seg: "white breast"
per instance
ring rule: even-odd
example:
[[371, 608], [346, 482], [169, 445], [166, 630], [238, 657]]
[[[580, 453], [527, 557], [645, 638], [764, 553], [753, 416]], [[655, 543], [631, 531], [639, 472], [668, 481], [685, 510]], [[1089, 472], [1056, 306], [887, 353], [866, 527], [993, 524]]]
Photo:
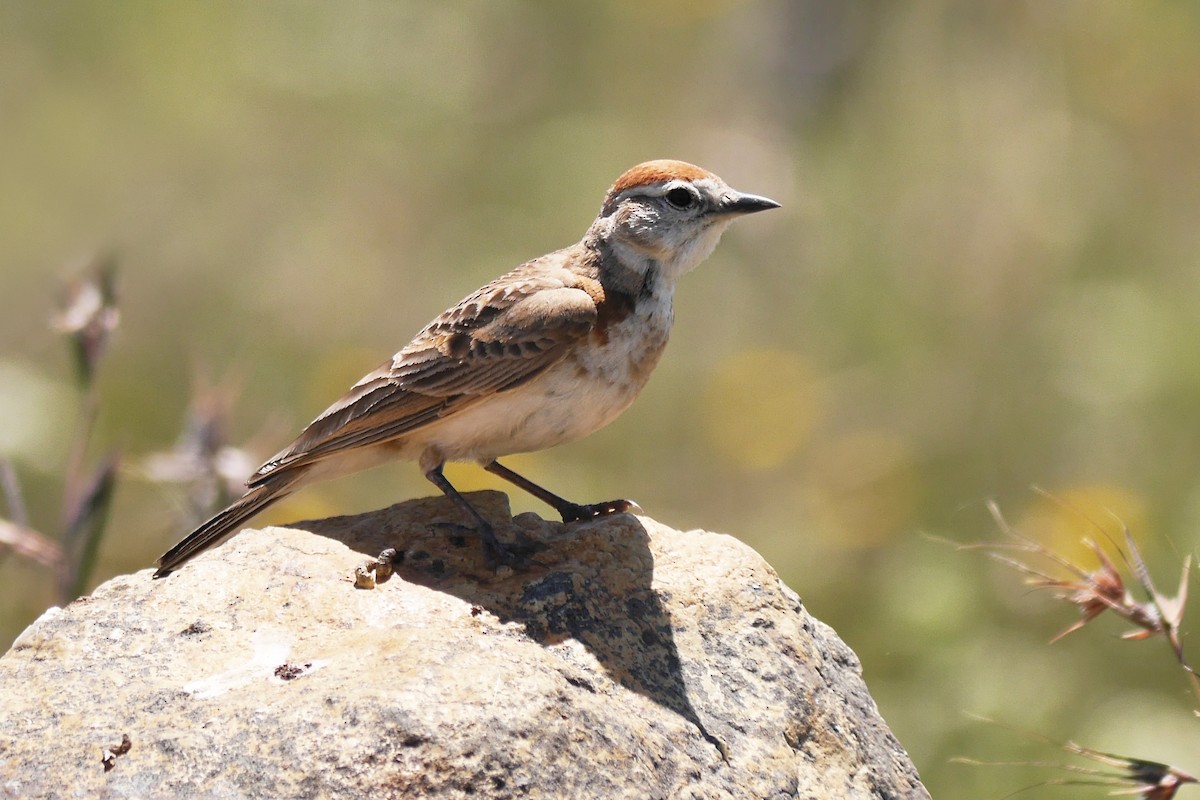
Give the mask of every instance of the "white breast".
[[665, 290], [640, 298], [632, 315], [607, 327], [603, 337], [594, 334], [580, 344], [561, 361], [530, 382], [478, 402], [414, 434], [403, 449], [409, 457], [420, 458], [420, 452], [434, 447], [445, 461], [475, 460], [488, 461], [512, 453], [536, 451], [580, 439], [609, 424], [631, 404], [648, 380], [666, 344], [672, 321], [671, 292]]

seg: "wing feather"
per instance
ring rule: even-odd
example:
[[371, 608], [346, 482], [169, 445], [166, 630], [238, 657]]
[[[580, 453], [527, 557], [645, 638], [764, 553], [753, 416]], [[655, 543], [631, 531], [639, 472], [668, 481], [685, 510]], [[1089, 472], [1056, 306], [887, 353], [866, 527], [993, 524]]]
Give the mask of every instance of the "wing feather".
[[544, 270], [525, 271], [532, 263], [486, 286], [434, 320], [390, 360], [358, 382], [350, 391], [316, 418], [290, 446], [269, 460], [248, 483], [255, 487], [279, 469], [308, 464], [344, 450], [392, 440], [435, 421], [493, 393], [512, 389], [544, 372], [593, 329], [597, 319], [597, 303], [591, 293], [567, 284], [571, 276]]

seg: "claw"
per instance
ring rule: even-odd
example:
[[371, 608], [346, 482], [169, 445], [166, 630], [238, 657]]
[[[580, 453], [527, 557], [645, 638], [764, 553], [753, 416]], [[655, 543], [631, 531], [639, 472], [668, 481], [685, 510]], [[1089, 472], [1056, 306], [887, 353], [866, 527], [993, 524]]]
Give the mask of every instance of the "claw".
[[617, 499], [610, 501], [593, 504], [582, 505], [578, 504], [568, 504], [561, 509], [562, 518], [564, 523], [579, 521], [613, 514], [631, 512], [642, 512], [641, 508], [635, 501], [624, 499]]

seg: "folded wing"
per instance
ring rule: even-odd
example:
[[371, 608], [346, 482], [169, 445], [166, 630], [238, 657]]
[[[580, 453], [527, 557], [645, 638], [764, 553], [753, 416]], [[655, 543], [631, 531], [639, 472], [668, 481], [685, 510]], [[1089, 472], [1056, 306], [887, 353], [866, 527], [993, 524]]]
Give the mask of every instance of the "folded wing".
[[312, 422], [291, 445], [267, 462], [247, 484], [253, 488], [280, 471], [313, 463], [333, 453], [395, 439], [493, 394], [509, 390], [539, 375], [562, 358], [574, 343], [588, 335], [597, 322], [597, 302], [588, 292], [545, 277], [514, 281], [509, 277], [489, 284], [437, 318], [390, 360], [364, 378]]

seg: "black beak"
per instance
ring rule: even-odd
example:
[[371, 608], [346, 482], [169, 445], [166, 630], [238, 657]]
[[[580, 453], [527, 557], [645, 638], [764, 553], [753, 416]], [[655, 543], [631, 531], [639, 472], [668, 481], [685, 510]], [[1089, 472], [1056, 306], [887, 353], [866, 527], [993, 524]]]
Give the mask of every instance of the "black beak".
[[723, 199], [720, 208], [721, 213], [740, 214], [748, 214], [781, 207], [779, 203], [766, 197], [732, 192]]

